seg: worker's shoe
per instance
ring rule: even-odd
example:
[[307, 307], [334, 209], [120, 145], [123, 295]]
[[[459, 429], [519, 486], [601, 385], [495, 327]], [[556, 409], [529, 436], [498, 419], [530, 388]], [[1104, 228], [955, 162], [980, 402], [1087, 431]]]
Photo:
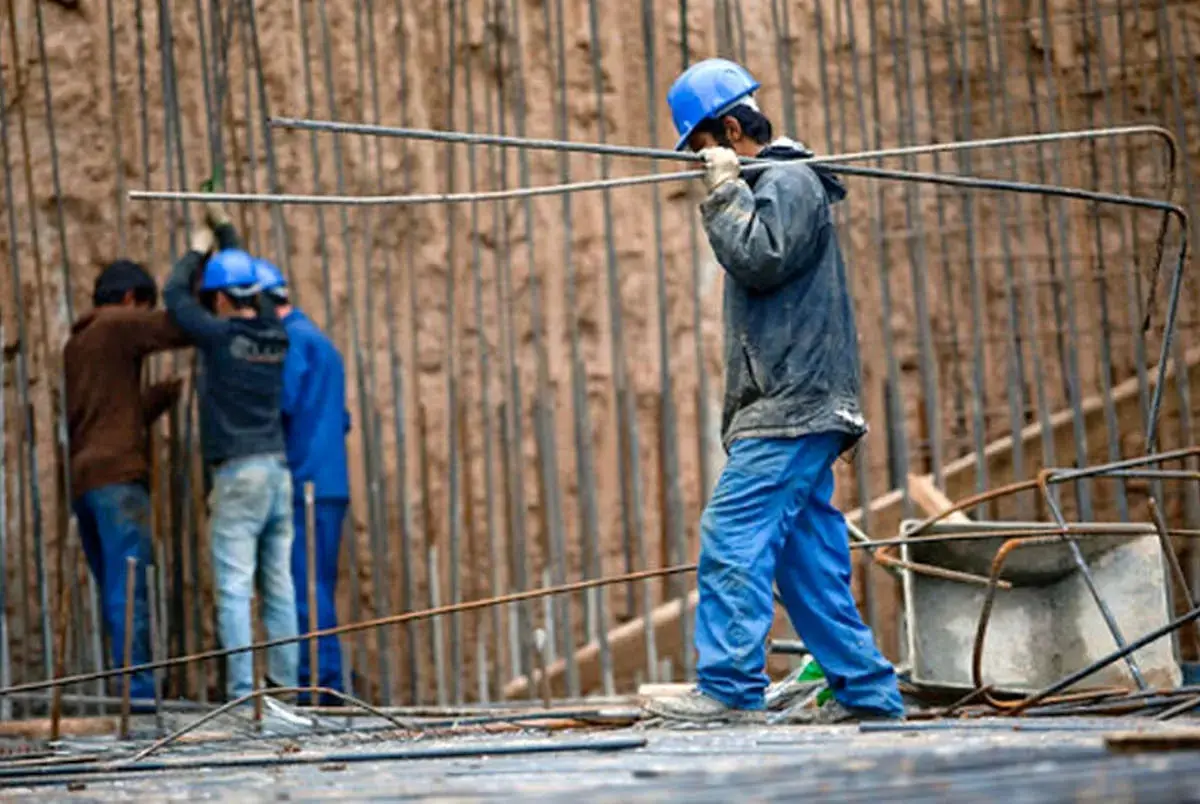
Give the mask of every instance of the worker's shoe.
[[873, 721], [897, 721], [904, 720], [904, 713], [891, 713], [874, 710], [847, 707], [833, 699], [817, 708], [798, 706], [784, 714], [777, 722], [791, 724], [818, 725], [829, 725], [846, 724]]
[[651, 698], [644, 705], [644, 709], [651, 714], [668, 720], [710, 724], [724, 723], [731, 724], [760, 724], [765, 722], [764, 710], [734, 709], [702, 692], [697, 687], [682, 696]]

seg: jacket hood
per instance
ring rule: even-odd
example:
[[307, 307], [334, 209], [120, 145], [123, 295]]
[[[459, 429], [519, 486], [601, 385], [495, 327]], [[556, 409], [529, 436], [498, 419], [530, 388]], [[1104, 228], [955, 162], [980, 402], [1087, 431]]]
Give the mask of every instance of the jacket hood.
[[[783, 161], [790, 160], [811, 158], [815, 155], [813, 151], [803, 144], [786, 137], [781, 137], [774, 140], [759, 152], [758, 158], [762, 159]], [[813, 165], [812, 168], [821, 181], [830, 203], [838, 203], [846, 197], [847, 191], [845, 184], [835, 175], [820, 165]]]

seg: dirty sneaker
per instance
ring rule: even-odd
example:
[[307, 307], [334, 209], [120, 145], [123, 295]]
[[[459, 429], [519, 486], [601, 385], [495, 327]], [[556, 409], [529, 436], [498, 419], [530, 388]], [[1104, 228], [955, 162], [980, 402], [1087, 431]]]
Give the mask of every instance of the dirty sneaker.
[[695, 688], [681, 696], [652, 698], [644, 703], [644, 709], [651, 714], [668, 720], [698, 723], [758, 724], [764, 723], [764, 711], [757, 710], [733, 709]]
[[835, 700], [831, 700], [818, 708], [804, 707], [797, 707], [787, 713], [777, 722], [793, 724], [820, 725], [832, 725], [876, 721], [903, 720], [905, 716], [901, 713], [892, 714], [879, 711], [847, 707]]

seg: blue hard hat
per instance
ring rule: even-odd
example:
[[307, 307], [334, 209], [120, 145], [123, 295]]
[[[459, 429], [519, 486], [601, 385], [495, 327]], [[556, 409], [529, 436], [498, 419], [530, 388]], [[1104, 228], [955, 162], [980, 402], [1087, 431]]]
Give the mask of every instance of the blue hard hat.
[[217, 252], [207, 260], [200, 288], [201, 291], [222, 291], [235, 296], [250, 296], [260, 291], [259, 281], [254, 258], [244, 251], [237, 249], [226, 249]]
[[260, 258], [255, 258], [254, 263], [257, 279], [260, 291], [282, 298], [287, 298], [287, 280], [280, 270], [273, 264], [267, 260]]
[[667, 94], [667, 102], [672, 114], [674, 124], [680, 137], [674, 149], [683, 151], [691, 134], [703, 120], [714, 118], [757, 90], [761, 86], [745, 68], [729, 60], [718, 58], [711, 58], [692, 65], [676, 79]]

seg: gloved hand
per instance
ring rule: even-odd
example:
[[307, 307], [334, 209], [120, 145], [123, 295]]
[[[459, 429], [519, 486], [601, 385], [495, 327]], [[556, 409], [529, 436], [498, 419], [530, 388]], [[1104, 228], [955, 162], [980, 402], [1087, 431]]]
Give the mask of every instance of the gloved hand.
[[189, 241], [189, 246], [191, 250], [201, 254], [206, 255], [213, 251], [216, 243], [214, 234], [210, 227], [206, 225], [194, 228]]
[[214, 201], [205, 202], [205, 211], [206, 221], [210, 227], [214, 229], [221, 225], [225, 225], [231, 223], [231, 219], [222, 204]]
[[698, 154], [704, 159], [706, 171], [704, 181], [707, 188], [710, 193], [727, 182], [737, 179], [740, 175], [740, 164], [738, 155], [731, 149], [722, 147], [703, 148]]

